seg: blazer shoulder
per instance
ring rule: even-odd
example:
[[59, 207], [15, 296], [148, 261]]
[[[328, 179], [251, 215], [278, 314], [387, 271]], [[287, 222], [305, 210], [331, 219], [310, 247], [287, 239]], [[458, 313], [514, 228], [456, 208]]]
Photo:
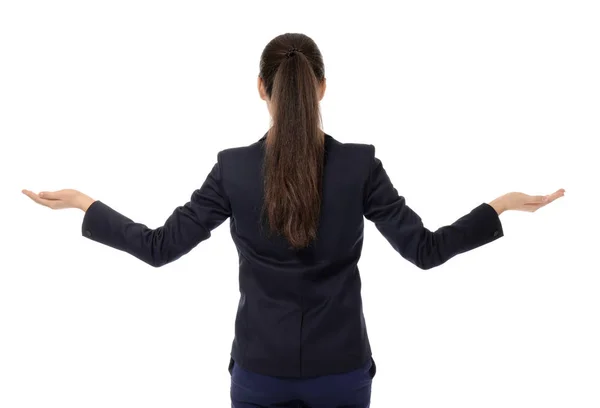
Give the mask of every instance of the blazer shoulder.
[[330, 145], [333, 150], [338, 150], [343, 151], [350, 155], [356, 159], [363, 161], [371, 162], [373, 160], [375, 152], [375, 146], [371, 144], [366, 143], [348, 142], [343, 142], [338, 140], [334, 138], [327, 134], [330, 140]]
[[260, 140], [251, 144], [240, 146], [235, 146], [223, 149], [218, 152], [218, 156], [221, 158], [223, 157], [227, 158], [232, 157], [237, 157], [249, 155], [254, 155], [261, 152], [261, 148], [262, 144]]

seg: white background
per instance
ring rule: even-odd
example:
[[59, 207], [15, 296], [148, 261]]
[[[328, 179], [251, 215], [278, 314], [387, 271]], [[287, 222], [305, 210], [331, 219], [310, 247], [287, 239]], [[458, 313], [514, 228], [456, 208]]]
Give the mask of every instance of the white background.
[[512, 190], [544, 195], [565, 187], [566, 196], [535, 213], [509, 212], [501, 215], [505, 237], [424, 272], [401, 258], [367, 221], [361, 271], [365, 314], [378, 371], [373, 384], [372, 407], [600, 407], [600, 271], [595, 256], [598, 250], [598, 148], [600, 103], [599, 14], [592, 1], [505, 1], [333, 2], [29, 1], [3, 0], [0, 7], [0, 110], [2, 222], [0, 278], [0, 407], [225, 407], [230, 405], [228, 364], [238, 298], [237, 253], [229, 235], [228, 220], [186, 257], [157, 270], [130, 256], [81, 237], [81, 210], [54, 211], [36, 204], [19, 192], [24, 188], [36, 191], [74, 188], [106, 203], [136, 221], [156, 228], [203, 183], [221, 149], [253, 143], [267, 131], [270, 116], [255, 87], [260, 53], [272, 38], [286, 32], [303, 32], [316, 41], [324, 56], [328, 88], [322, 103], [324, 130], [342, 142], [372, 143], [398, 191], [432, 231], [454, 221], [476, 206]]

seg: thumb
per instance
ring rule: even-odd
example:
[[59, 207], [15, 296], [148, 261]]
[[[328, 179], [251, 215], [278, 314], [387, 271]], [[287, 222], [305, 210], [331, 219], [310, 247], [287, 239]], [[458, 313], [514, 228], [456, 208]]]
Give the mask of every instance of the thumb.
[[536, 195], [538, 196], [530, 196], [528, 200], [527, 201], [528, 203], [537, 204], [541, 204], [545, 203], [548, 199], [548, 196]]
[[39, 193], [39, 196], [45, 199], [55, 200], [60, 199], [61, 199], [61, 196], [60, 191], [51, 192], [47, 191], [43, 191]]

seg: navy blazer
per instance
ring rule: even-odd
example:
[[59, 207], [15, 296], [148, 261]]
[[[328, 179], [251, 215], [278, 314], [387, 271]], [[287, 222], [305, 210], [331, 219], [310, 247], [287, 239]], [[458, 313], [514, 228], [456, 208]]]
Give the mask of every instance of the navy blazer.
[[498, 213], [488, 203], [482, 203], [450, 225], [431, 231], [425, 228], [420, 218], [397, 192], [370, 144], [342, 143], [326, 133], [322, 207], [317, 239], [306, 249], [293, 250], [284, 238], [273, 234], [270, 238], [260, 219], [263, 194], [262, 163], [266, 133], [261, 139], [250, 145], [222, 150], [217, 155], [217, 160], [202, 186], [192, 193], [190, 201], [174, 210], [163, 226], [153, 229], [131, 220], [100, 201], [95, 201], [86, 211], [82, 225], [82, 234], [90, 239], [128, 253], [157, 268], [181, 257], [211, 235], [211, 231], [229, 218], [231, 234], [238, 251], [240, 296], [230, 360], [245, 369], [264, 375], [299, 378], [346, 372], [359, 368], [372, 358], [361, 302], [361, 281], [357, 264], [362, 251], [364, 218], [370, 220], [401, 256], [422, 269], [429, 269], [442, 264], [454, 256], [493, 241], [504, 235]]

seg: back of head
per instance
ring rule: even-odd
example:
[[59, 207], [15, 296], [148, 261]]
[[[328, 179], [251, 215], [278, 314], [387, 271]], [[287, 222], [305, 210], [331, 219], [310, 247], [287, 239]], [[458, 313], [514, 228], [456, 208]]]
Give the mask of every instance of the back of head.
[[312, 39], [303, 34], [293, 33], [286, 33], [275, 38], [267, 44], [261, 56], [259, 76], [262, 78], [267, 96], [270, 99], [273, 123], [267, 135], [263, 169], [265, 193], [263, 212], [267, 217], [270, 230], [285, 237], [293, 248], [299, 249], [307, 246], [316, 238], [322, 198], [322, 180], [324, 148], [324, 134], [321, 128], [322, 122], [319, 103], [320, 97], [318, 88], [324, 81], [324, 67], [322, 55]]

